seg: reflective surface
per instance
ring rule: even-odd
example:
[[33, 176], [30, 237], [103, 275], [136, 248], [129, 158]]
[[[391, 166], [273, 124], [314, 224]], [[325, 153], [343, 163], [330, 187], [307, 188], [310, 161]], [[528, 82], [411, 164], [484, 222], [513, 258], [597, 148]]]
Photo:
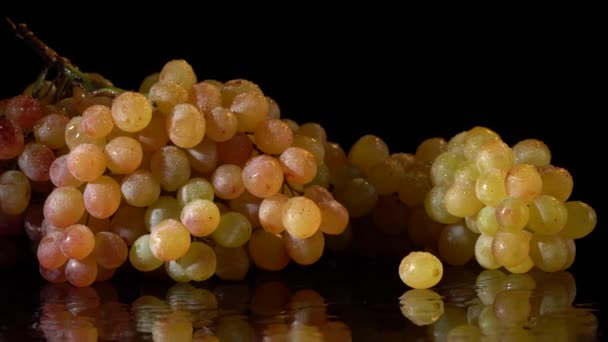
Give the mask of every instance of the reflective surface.
[[[601, 339], [599, 302], [590, 300], [589, 279], [583, 272], [583, 282], [577, 289], [577, 280], [571, 272], [545, 273], [539, 272], [517, 275], [471, 267], [447, 268], [441, 284], [430, 290], [411, 290], [401, 283], [396, 273], [396, 260], [371, 258], [341, 258], [329, 256], [316, 265], [305, 267], [292, 266], [280, 273], [254, 271], [242, 282], [226, 282], [215, 279], [200, 283], [178, 284], [158, 276], [143, 277], [121, 272], [111, 281], [84, 288], [75, 288], [67, 284], [48, 284], [21, 268], [10, 268], [8, 251], [2, 263], [4, 277], [2, 284], [3, 297], [0, 303], [0, 341], [96, 341], [138, 341], [143, 340], [176, 341], [193, 339], [197, 341], [489, 341], [593, 341]], [[14, 250], [15, 261], [30, 262], [19, 258], [19, 243], [2, 242], [4, 251]]]

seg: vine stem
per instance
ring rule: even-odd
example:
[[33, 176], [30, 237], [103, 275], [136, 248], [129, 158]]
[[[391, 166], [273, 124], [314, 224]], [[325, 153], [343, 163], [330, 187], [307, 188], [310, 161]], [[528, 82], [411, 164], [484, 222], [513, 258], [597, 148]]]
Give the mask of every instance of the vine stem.
[[[60, 55], [53, 49], [46, 44], [33, 33], [26, 24], [22, 23], [16, 24], [9, 18], [5, 16], [5, 20], [16, 37], [22, 40], [41, 57], [46, 65], [46, 67], [41, 74], [36, 83], [38, 87], [34, 93], [41, 87], [45, 80], [49, 70], [56, 69], [57, 75], [55, 78], [54, 83], [61, 85], [66, 83], [80, 88], [92, 95], [115, 96], [123, 92], [125, 90], [111, 86], [98, 84], [84, 73], [67, 58]], [[63, 95], [61, 91], [56, 94], [56, 98]]]

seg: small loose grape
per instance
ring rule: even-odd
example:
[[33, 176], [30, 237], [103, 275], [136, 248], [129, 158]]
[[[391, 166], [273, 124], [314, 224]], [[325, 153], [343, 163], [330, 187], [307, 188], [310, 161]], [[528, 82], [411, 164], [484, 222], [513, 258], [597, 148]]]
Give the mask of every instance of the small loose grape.
[[409, 286], [416, 289], [428, 289], [438, 284], [443, 275], [443, 267], [440, 260], [435, 256], [428, 252], [415, 252], [410, 253], [402, 259], [399, 268], [399, 276], [404, 283]]

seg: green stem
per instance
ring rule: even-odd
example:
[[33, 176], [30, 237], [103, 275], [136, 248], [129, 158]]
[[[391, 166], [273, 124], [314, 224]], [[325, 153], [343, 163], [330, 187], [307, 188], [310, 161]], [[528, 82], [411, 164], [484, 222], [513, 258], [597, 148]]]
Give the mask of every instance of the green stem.
[[52, 83], [58, 88], [55, 94], [55, 101], [70, 95], [71, 88], [75, 86], [94, 96], [109, 96], [114, 97], [125, 91], [116, 87], [107, 87], [98, 85], [77, 67], [71, 63], [69, 59], [60, 55], [37, 37], [24, 23], [16, 24], [7, 17], [5, 19], [9, 26], [17, 37], [22, 40], [36, 52], [43, 60], [47, 66], [41, 73], [37, 79], [33, 92], [34, 96], [46, 96], [37, 92], [42, 88], [50, 70], [54, 69], [57, 75]]

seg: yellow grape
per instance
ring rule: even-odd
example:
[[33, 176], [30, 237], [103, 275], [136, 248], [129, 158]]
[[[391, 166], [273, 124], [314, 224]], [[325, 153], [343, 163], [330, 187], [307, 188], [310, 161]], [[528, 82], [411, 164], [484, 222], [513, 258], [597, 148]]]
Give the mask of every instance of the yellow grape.
[[443, 266], [441, 262], [437, 257], [430, 253], [426, 252], [415, 251], [410, 253], [403, 258], [399, 266], [399, 276], [404, 283], [409, 286], [416, 289], [428, 289], [438, 284], [443, 275]]
[[540, 175], [535, 166], [528, 164], [517, 164], [508, 171], [505, 181], [505, 188], [508, 196], [518, 198], [528, 205], [535, 197], [541, 194], [542, 190], [542, 180]]
[[563, 202], [567, 201], [571, 194], [573, 189], [573, 179], [570, 173], [566, 169], [549, 165], [538, 168], [543, 184], [543, 194], [552, 196]]
[[134, 92], [126, 91], [114, 99], [111, 109], [114, 122], [118, 128], [126, 132], [136, 132], [141, 130], [148, 125], [151, 120], [152, 114], [152, 107], [144, 95]]
[[177, 259], [185, 255], [189, 248], [191, 243], [191, 235], [181, 222], [173, 219], [168, 219], [163, 221], [162, 221], [152, 228], [149, 241], [150, 250], [156, 258], [162, 261], [168, 261]]
[[528, 227], [537, 234], [550, 235], [560, 232], [564, 227], [568, 218], [568, 211], [565, 205], [553, 196], [545, 195], [540, 195], [533, 200], [529, 205], [529, 218]]
[[551, 160], [551, 153], [549, 149], [546, 144], [539, 140], [535, 139], [527, 139], [519, 142], [514, 145], [512, 149], [516, 164], [530, 164], [536, 166], [545, 166], [550, 164]]
[[288, 254], [283, 240], [283, 236], [279, 234], [272, 234], [262, 229], [258, 229], [252, 234], [248, 244], [248, 248], [249, 254], [252, 260], [257, 267], [264, 270], [274, 271], [278, 271], [286, 267], [289, 262], [290, 258]]
[[310, 237], [316, 233], [320, 226], [321, 220], [321, 212], [318, 206], [311, 200], [303, 196], [297, 196], [289, 199], [283, 204], [282, 215], [282, 222], [287, 232], [291, 235], [297, 238], [304, 239]]
[[567, 239], [578, 239], [586, 236], [594, 230], [597, 223], [597, 217], [594, 209], [585, 203], [580, 201], [569, 201], [564, 204], [567, 210], [567, 220], [565, 225], [560, 233], [560, 235]]
[[507, 196], [505, 186], [506, 172], [499, 169], [491, 169], [491, 170], [481, 173], [475, 184], [476, 197], [484, 204], [488, 206], [495, 206]]
[[182, 59], [175, 59], [166, 63], [161, 70], [159, 76], [159, 82], [173, 82], [178, 84], [188, 90], [193, 87], [197, 80], [196, 75], [191, 65], [186, 61]]
[[283, 238], [288, 255], [298, 264], [303, 265], [310, 265], [318, 261], [323, 254], [325, 243], [325, 239], [322, 231], [318, 231], [311, 236], [303, 239], [295, 237], [290, 234], [284, 234]]

